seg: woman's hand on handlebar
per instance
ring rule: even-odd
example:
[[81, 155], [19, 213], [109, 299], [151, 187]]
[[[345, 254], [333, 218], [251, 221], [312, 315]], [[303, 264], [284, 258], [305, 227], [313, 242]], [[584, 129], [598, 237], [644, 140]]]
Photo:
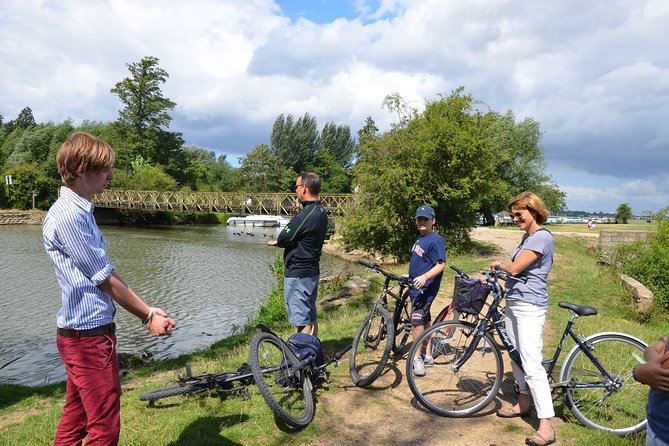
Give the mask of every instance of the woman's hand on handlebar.
[[499, 261], [495, 261], [491, 263], [490, 268], [492, 270], [502, 271], [501, 265], [503, 264]]

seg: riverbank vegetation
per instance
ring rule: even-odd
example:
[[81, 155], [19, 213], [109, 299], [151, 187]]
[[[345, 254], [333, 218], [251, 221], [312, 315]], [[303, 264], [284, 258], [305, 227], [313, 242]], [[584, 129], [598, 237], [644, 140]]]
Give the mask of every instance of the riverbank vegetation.
[[667, 313], [669, 309], [669, 290], [666, 285], [669, 281], [669, 207], [668, 207], [653, 215], [653, 221], [658, 222], [657, 231], [651, 233], [647, 240], [639, 240], [629, 244], [625, 244], [618, 247], [615, 254], [614, 263], [618, 265], [624, 273], [634, 278], [642, 283], [652, 291], [654, 296], [654, 302], [653, 311]]
[[[138, 398], [141, 393], [164, 385], [175, 378], [186, 362], [190, 362], [195, 373], [234, 370], [248, 359], [248, 346], [254, 330], [252, 322], [233, 337], [217, 342], [208, 349], [135, 369], [123, 377], [121, 445], [238, 444], [270, 445], [295, 444], [314, 444], [322, 434], [336, 438], [338, 426], [348, 418], [363, 416], [371, 407], [350, 407], [345, 415], [334, 410], [334, 403], [341, 392], [367, 392], [351, 386], [347, 363], [337, 368], [331, 368], [330, 381], [317, 389], [318, 402], [315, 420], [304, 431], [296, 432], [278, 428], [269, 409], [254, 385], [249, 387], [250, 400], [246, 401], [235, 395], [220, 398], [213, 396], [178, 397], [158, 403], [152, 408]], [[567, 317], [566, 311], [558, 308], [557, 303], [562, 300], [597, 307], [598, 316], [578, 319], [577, 329], [587, 335], [600, 331], [623, 331], [651, 343], [669, 332], [668, 320], [658, 315], [645, 322], [640, 321], [634, 311], [629, 298], [620, 285], [613, 268], [598, 265], [596, 252], [586, 238], [557, 235], [556, 240], [556, 260], [549, 283], [550, 305], [546, 336], [546, 351], [553, 349]], [[40, 387], [26, 387], [0, 384], [0, 445], [51, 445], [64, 399], [64, 383]], [[374, 299], [380, 283], [376, 282], [369, 292], [338, 307], [321, 310], [319, 314], [320, 334], [327, 355], [350, 343], [357, 327]], [[560, 398], [556, 402], [557, 416], [568, 421], [557, 425], [560, 443], [566, 445], [598, 444], [607, 445], [643, 445], [643, 435], [622, 439], [585, 428], [574, 419]], [[489, 263], [490, 246], [473, 245], [473, 249], [450, 255], [448, 262], [472, 272], [485, 268]], [[274, 309], [268, 311], [272, 328], [286, 338], [292, 331], [283, 318], [282, 296], [276, 289], [273, 293]], [[479, 421], [496, 425], [496, 432], [523, 437], [517, 428], [491, 415]], [[445, 304], [452, 288], [452, 276], [447, 274], [442, 285]], [[407, 264], [401, 264], [391, 268], [398, 273], [406, 272]], [[280, 260], [272, 266], [276, 275], [281, 275]], [[401, 376], [400, 387], [410, 394]], [[393, 408], [383, 406], [385, 412]]]

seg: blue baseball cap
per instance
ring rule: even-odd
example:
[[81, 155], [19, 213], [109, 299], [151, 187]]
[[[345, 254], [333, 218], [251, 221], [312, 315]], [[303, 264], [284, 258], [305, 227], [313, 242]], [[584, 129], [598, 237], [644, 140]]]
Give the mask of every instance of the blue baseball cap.
[[432, 207], [425, 205], [424, 205], [417, 208], [414, 219], [415, 218], [421, 217], [430, 218], [435, 218], [435, 213]]

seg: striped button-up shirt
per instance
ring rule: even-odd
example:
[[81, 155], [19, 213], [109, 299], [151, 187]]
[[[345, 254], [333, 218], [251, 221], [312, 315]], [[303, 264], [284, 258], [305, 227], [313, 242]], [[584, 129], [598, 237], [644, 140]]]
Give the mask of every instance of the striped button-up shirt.
[[113, 268], [106, 254], [106, 242], [99, 230], [93, 215], [94, 204], [66, 187], [61, 187], [60, 196], [49, 210], [43, 224], [43, 240], [46, 251], [54, 263], [56, 275], [62, 292], [62, 306], [57, 314], [56, 323], [58, 327], [81, 330], [94, 328], [113, 322], [116, 310], [113, 300], [98, 286], [110, 276]]

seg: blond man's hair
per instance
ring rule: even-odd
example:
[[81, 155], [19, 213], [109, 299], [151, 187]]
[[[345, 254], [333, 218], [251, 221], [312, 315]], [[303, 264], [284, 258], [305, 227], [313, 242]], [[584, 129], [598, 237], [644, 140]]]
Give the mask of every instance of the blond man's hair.
[[512, 207], [528, 209], [533, 213], [538, 224], [542, 225], [547, 221], [549, 213], [541, 199], [534, 193], [526, 191], [511, 199], [508, 204], [509, 211], [511, 212]]
[[68, 186], [72, 185], [79, 174], [91, 171], [98, 172], [107, 167], [113, 167], [115, 160], [115, 154], [111, 146], [105, 142], [86, 132], [72, 132], [60, 147], [56, 155], [56, 165], [62, 180]]

